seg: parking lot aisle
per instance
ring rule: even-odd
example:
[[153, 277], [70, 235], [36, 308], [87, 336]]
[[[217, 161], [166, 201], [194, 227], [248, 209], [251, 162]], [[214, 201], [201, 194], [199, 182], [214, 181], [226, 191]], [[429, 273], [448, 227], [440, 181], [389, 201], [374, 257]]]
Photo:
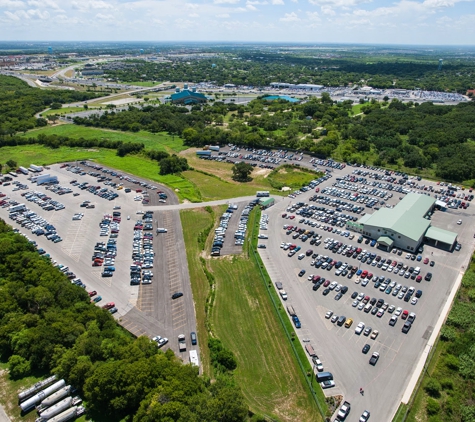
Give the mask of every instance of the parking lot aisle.
[[138, 298], [136, 306], [140, 310], [145, 313], [149, 315], [153, 315], [154, 306], [154, 302], [155, 304], [154, 298], [153, 283], [149, 285], [140, 284], [138, 287], [139, 291]]
[[231, 202], [235, 204], [239, 207], [233, 212], [233, 214], [229, 221], [229, 224], [226, 231], [226, 236], [224, 239], [223, 247], [221, 250], [221, 255], [239, 254], [242, 253], [242, 245], [235, 245], [235, 240], [234, 236], [236, 231], [237, 231], [240, 220], [240, 217], [244, 208], [249, 202], [243, 202], [237, 203]]
[[63, 251], [77, 262], [80, 260], [81, 253], [84, 249], [85, 244], [87, 237], [84, 227], [90, 225], [92, 222], [92, 218], [88, 215], [86, 215], [82, 218], [84, 219], [72, 221], [70, 225], [68, 226], [66, 234], [64, 235], [62, 249]]

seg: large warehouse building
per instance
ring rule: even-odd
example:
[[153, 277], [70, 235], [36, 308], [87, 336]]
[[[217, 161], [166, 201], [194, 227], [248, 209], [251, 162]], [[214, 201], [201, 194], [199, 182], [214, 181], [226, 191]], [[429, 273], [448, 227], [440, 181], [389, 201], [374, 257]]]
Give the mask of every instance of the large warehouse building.
[[394, 247], [412, 252], [417, 251], [420, 246], [424, 241], [429, 244], [448, 250], [452, 249], [457, 239], [457, 234], [446, 230], [435, 227], [431, 227], [431, 222], [429, 218], [425, 218], [433, 211], [435, 204], [435, 199], [429, 196], [420, 194], [410, 193], [393, 208], [384, 208], [379, 210], [372, 214], [367, 214], [360, 218], [357, 223], [349, 223], [348, 228], [358, 232], [369, 238], [376, 240], [379, 248], [390, 250]]

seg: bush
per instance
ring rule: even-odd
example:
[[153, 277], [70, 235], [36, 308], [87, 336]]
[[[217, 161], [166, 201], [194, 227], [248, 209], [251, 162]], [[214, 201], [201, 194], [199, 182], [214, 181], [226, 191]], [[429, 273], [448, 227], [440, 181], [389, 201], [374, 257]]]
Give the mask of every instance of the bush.
[[8, 367], [11, 379], [18, 379], [22, 378], [30, 373], [31, 367], [30, 362], [24, 358], [18, 355], [12, 355], [8, 360]]
[[452, 379], [448, 378], [443, 378], [445, 379], [441, 380], [441, 386], [443, 390], [453, 390], [454, 386], [454, 383]]
[[459, 359], [455, 356], [451, 354], [449, 354], [445, 357], [444, 362], [447, 367], [448, 368], [452, 370], [458, 370], [459, 366]]
[[428, 415], [431, 416], [436, 415], [439, 413], [440, 409], [440, 405], [438, 401], [434, 399], [429, 397], [427, 401], [426, 410]]
[[441, 387], [440, 383], [436, 380], [432, 378], [426, 383], [424, 389], [427, 393], [429, 395], [432, 397], [436, 398], [440, 397], [440, 391]]

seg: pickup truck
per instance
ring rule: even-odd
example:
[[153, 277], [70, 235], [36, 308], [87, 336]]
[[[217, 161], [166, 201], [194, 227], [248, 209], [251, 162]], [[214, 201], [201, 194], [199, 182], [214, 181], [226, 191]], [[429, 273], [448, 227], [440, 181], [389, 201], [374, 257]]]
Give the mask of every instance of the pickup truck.
[[346, 401], [344, 401], [337, 414], [337, 420], [341, 421], [345, 420], [348, 415], [349, 415], [351, 407], [350, 403]]

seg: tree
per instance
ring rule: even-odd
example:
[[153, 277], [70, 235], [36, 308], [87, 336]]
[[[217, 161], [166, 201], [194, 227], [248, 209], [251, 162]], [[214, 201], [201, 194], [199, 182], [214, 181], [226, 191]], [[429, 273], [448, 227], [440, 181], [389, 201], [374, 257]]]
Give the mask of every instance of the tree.
[[17, 379], [22, 378], [30, 373], [31, 369], [30, 362], [24, 358], [18, 355], [12, 355], [8, 360], [8, 366], [11, 379]]
[[62, 104], [58, 102], [53, 102], [50, 106], [51, 109], [53, 110], [60, 109], [62, 108]]
[[6, 164], [10, 169], [13, 169], [17, 167], [17, 162], [12, 159], [11, 159], [7, 161]]
[[242, 162], [235, 164], [232, 168], [232, 170], [233, 174], [232, 179], [239, 182], [248, 182], [252, 180], [250, 176], [251, 172], [252, 172], [253, 168], [250, 164], [243, 162]]

